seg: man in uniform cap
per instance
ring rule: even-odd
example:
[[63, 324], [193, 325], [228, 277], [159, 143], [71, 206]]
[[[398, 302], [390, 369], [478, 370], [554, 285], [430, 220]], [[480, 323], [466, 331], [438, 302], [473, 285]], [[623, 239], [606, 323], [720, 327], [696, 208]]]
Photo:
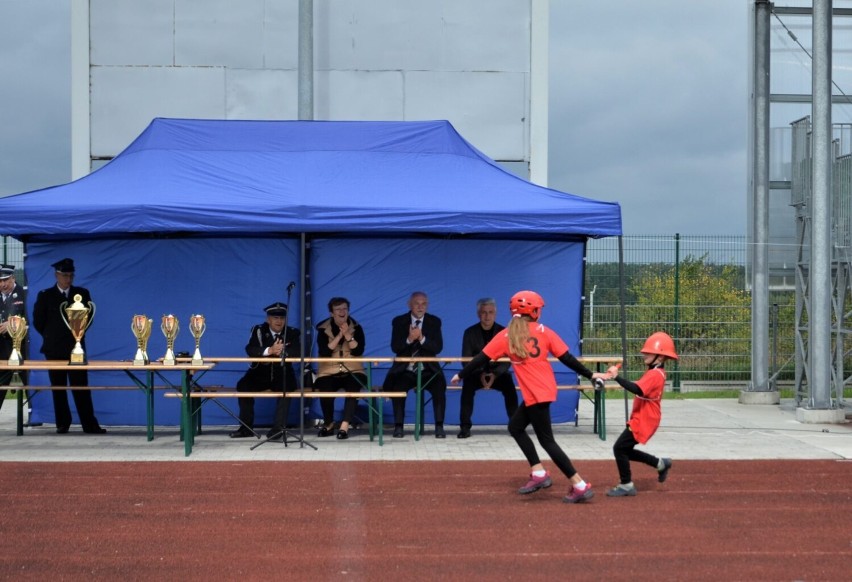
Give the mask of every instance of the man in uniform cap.
[[[0, 361], [5, 363], [11, 355], [13, 343], [7, 332], [7, 321], [10, 316], [18, 315], [19, 316], [26, 317], [26, 290], [16, 283], [15, 276], [15, 266], [2, 263], [0, 267]], [[10, 371], [0, 372], [0, 386], [8, 386], [11, 382], [14, 373]], [[6, 396], [6, 389], [0, 389], [0, 408]], [[27, 338], [21, 348], [22, 354], [25, 358], [27, 353], [26, 347]]]
[[[88, 306], [91, 301], [89, 289], [73, 285], [75, 270], [73, 259], [65, 258], [51, 265], [55, 271], [56, 284], [39, 292], [33, 311], [33, 325], [43, 339], [41, 351], [47, 360], [68, 360], [76, 341], [62, 318], [61, 311], [64, 303], [71, 304], [75, 295], [80, 295], [83, 305]], [[107, 432], [99, 424], [94, 412], [91, 391], [87, 390], [73, 390], [72, 394], [83, 431], [90, 434], [102, 434]], [[72, 421], [66, 390], [52, 390], [57, 433], [64, 434], [68, 432]], [[88, 386], [88, 376], [85, 370], [68, 371], [64, 370], [49, 370], [48, 375], [52, 386]], [[85, 337], [83, 343], [85, 349]]]
[[[245, 348], [247, 355], [253, 358], [269, 358], [271, 363], [252, 363], [248, 371], [238, 382], [236, 387], [238, 392], [253, 392], [270, 390], [279, 392], [297, 390], [296, 378], [293, 366], [289, 362], [281, 366], [282, 351], [286, 357], [298, 357], [300, 353], [300, 333], [298, 329], [286, 326], [287, 304], [280, 302], [276, 302], [263, 309], [266, 313], [266, 323], [253, 326], [248, 343]], [[240, 427], [228, 435], [232, 438], [240, 438], [258, 436], [254, 431], [254, 398], [238, 398]], [[266, 435], [270, 438], [278, 438], [282, 436], [286, 427], [287, 414], [289, 409], [290, 399], [281, 397], [277, 402], [273, 425]]]

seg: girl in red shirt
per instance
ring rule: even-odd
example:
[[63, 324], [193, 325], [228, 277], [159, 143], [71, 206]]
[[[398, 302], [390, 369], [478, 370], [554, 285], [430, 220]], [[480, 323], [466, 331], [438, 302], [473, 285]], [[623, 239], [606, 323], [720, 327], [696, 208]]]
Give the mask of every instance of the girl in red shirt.
[[562, 501], [568, 503], [584, 502], [594, 496], [591, 485], [583, 480], [553, 436], [550, 412], [550, 407], [557, 397], [557, 385], [552, 367], [547, 358], [551, 353], [576, 373], [589, 379], [605, 378], [607, 374], [593, 373], [569, 353], [567, 345], [556, 333], [538, 322], [545, 301], [536, 292], [522, 291], [515, 294], [510, 301], [511, 321], [506, 330], [499, 332], [451, 381], [454, 385], [489, 361], [509, 356], [524, 400], [509, 421], [508, 430], [518, 444], [531, 466], [530, 479], [518, 490], [518, 494], [528, 494], [552, 485], [551, 477], [542, 464], [535, 446], [526, 431], [527, 426], [532, 425], [539, 443], [558, 467], [570, 480], [572, 487]]
[[635, 450], [637, 444], [645, 444], [653, 435], [659, 426], [661, 418], [661, 403], [666, 377], [664, 367], [665, 360], [678, 359], [672, 338], [664, 332], [656, 332], [649, 337], [640, 351], [643, 355], [644, 362], [648, 369], [640, 379], [635, 383], [618, 376], [618, 366], [612, 366], [607, 371], [608, 379], [614, 379], [626, 390], [634, 394], [633, 409], [626, 428], [614, 444], [613, 450], [620, 478], [620, 484], [609, 490], [606, 495], [613, 497], [636, 496], [637, 490], [632, 481], [630, 461], [640, 462], [658, 469], [658, 482], [664, 482], [672, 465], [671, 458], [658, 458], [643, 451]]

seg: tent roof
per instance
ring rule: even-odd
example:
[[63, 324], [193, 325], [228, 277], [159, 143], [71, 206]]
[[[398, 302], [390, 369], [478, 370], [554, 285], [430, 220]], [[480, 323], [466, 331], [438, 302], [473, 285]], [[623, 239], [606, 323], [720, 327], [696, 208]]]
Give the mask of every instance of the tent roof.
[[537, 186], [508, 173], [462, 138], [448, 121], [400, 122], [264, 121], [157, 119], [124, 151], [99, 170], [74, 182], [0, 199], [0, 213], [14, 220], [4, 220], [4, 234], [24, 239], [93, 237], [185, 233], [229, 235], [289, 233], [410, 234], [473, 234], [506, 237], [612, 236], [622, 234], [619, 204], [596, 201]]

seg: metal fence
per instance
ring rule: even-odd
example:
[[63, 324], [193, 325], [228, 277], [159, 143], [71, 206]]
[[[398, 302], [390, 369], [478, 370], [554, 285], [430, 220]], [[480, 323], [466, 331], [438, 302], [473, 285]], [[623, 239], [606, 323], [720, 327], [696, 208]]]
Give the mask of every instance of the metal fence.
[[[747, 242], [744, 236], [684, 236], [676, 235], [623, 236], [624, 290], [619, 285], [619, 247], [617, 238], [592, 239], [588, 241], [583, 312], [583, 354], [621, 354], [622, 316], [620, 299], [624, 296], [624, 327], [626, 332], [629, 376], [635, 378], [644, 367], [638, 352], [647, 336], [658, 330], [668, 331], [675, 340], [682, 359], [669, 369], [669, 376], [677, 390], [683, 382], [727, 382], [741, 384], [750, 381], [751, 333], [751, 304], [746, 275]], [[771, 293], [770, 373], [779, 380], [793, 380], [794, 327], [794, 293], [780, 291]], [[23, 268], [23, 248], [20, 242], [4, 236], [2, 254], [4, 263]]]
[[[590, 240], [587, 247], [584, 307], [583, 354], [621, 354], [622, 317], [621, 296], [624, 300], [623, 327], [627, 342], [628, 376], [636, 379], [645, 367], [638, 352], [647, 337], [655, 331], [662, 330], [673, 336], [681, 359], [668, 369], [674, 388], [679, 390], [683, 382], [746, 384], [751, 378], [751, 301], [746, 274], [747, 242], [745, 237], [729, 236], [683, 236], [677, 234], [654, 236], [622, 236], [623, 253], [624, 289], [620, 288], [618, 238]], [[771, 292], [772, 308], [769, 367], [774, 380], [792, 380], [794, 375], [793, 338], [794, 293], [787, 291]]]

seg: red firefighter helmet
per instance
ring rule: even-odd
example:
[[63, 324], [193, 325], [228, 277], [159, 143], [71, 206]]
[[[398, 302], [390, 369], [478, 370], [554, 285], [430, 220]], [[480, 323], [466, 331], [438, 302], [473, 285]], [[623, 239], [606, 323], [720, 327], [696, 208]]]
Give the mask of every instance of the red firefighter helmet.
[[529, 315], [532, 319], [536, 320], [540, 317], [541, 309], [545, 304], [542, 297], [534, 291], [525, 290], [515, 293], [510, 300], [510, 310], [513, 315], [517, 314], [522, 315]]
[[653, 333], [649, 336], [640, 352], [644, 354], [652, 354], [665, 356], [675, 360], [679, 359], [675, 350], [674, 341], [667, 333], [661, 331]]

